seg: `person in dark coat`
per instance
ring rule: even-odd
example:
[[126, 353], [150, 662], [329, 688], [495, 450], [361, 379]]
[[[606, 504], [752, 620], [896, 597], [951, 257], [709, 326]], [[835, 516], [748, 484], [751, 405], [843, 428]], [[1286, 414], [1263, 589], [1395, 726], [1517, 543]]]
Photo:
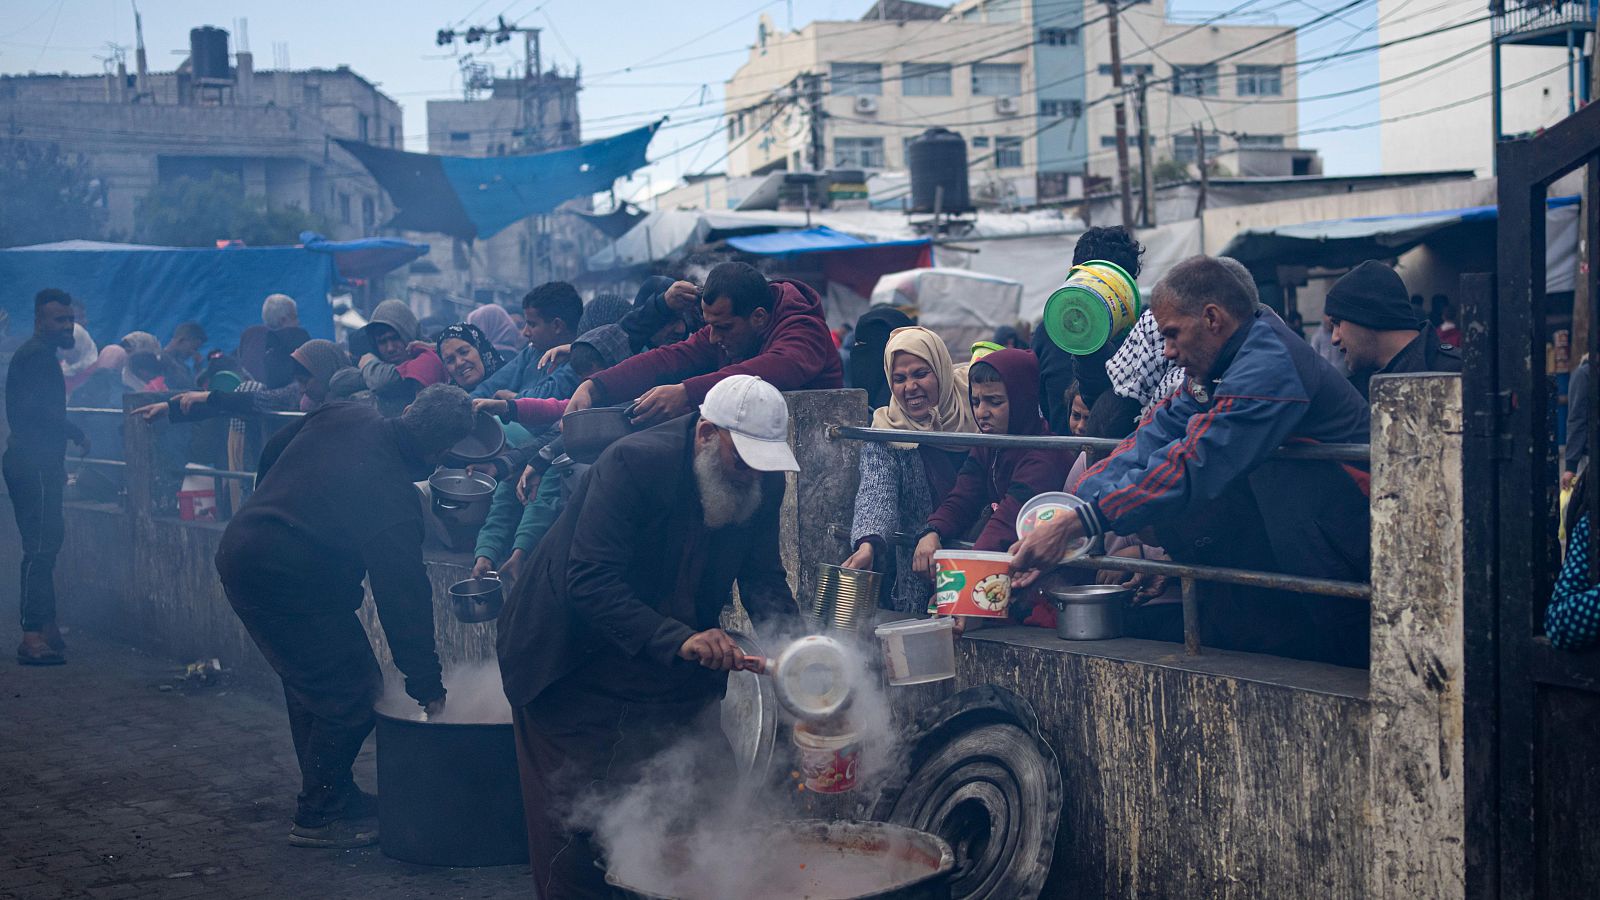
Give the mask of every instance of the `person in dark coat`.
[[67, 440], [75, 442], [86, 456], [91, 446], [80, 428], [67, 419], [65, 381], [56, 351], [74, 346], [72, 298], [64, 291], [46, 288], [34, 297], [34, 334], [16, 350], [9, 364], [5, 392], [9, 436], [2, 467], [22, 544], [20, 603], [22, 638], [17, 650], [17, 662], [26, 665], [56, 665], [66, 662], [56, 618], [54, 565], [64, 537], [63, 492], [66, 479], [64, 460]]
[[658, 275], [647, 277], [636, 294], [632, 309], [617, 322], [627, 331], [633, 354], [684, 340], [693, 331], [704, 325], [700, 318], [698, 289], [693, 283]]
[[340, 402], [324, 405], [276, 433], [261, 454], [255, 492], [227, 525], [215, 562], [229, 602], [283, 685], [289, 721], [303, 780], [289, 841], [300, 847], [343, 848], [369, 845], [376, 840], [375, 799], [355, 786], [350, 768], [375, 722], [374, 705], [383, 687], [379, 667], [357, 612], [364, 600], [363, 579], [367, 579], [396, 666], [405, 677], [405, 691], [431, 714], [442, 711], [445, 695], [434, 642], [432, 588], [422, 564], [423, 514], [415, 482], [426, 478], [450, 447], [470, 432], [473, 420], [469, 397], [452, 384], [425, 387], [397, 418], [386, 419], [370, 406]]
[[591, 377], [574, 391], [568, 412], [609, 404], [623, 404], [638, 398], [635, 422], [648, 424], [690, 412], [720, 380], [736, 374], [756, 375], [782, 391], [827, 389], [843, 387], [843, 364], [823, 315], [821, 296], [807, 284], [789, 278], [770, 281], [745, 263], [727, 262], [714, 267], [707, 277], [700, 306], [707, 324], [685, 340], [642, 353]]
[[[1153, 525], [1159, 542], [1177, 562], [1228, 566], [1350, 581], [1366, 580], [1370, 564], [1369, 517], [1365, 475], [1339, 464], [1271, 460], [1272, 451], [1284, 443], [1366, 443], [1369, 425], [1367, 406], [1353, 386], [1276, 316], [1262, 309], [1230, 269], [1215, 259], [1198, 255], [1176, 265], [1152, 291], [1152, 307], [1164, 341], [1164, 354], [1187, 370], [1187, 385], [1158, 404], [1129, 439], [1087, 471], [1074, 492], [1091, 505], [1087, 513], [1046, 522], [1019, 543], [1014, 553], [1015, 586], [1024, 587], [1062, 558], [1071, 541], [1108, 532], [1127, 535]], [[1368, 605], [1358, 601], [1205, 585], [1201, 600], [1205, 642], [1214, 646], [1361, 666], [1367, 661]]]
[[777, 389], [750, 375], [723, 379], [708, 392], [700, 411], [624, 437], [601, 454], [536, 552], [498, 620], [498, 655], [505, 692], [512, 705], [533, 872], [541, 898], [609, 897], [585, 821], [572, 824], [578, 793], [627, 786], [649, 758], [692, 732], [705, 739], [708, 768], [728, 773], [732, 755], [715, 724], [716, 710], [740, 650], [718, 624], [736, 582], [742, 604], [765, 636], [799, 625], [779, 550], [779, 513], [785, 491], [784, 472], [799, 469], [786, 442], [789, 414]]
[[884, 354], [891, 334], [897, 329], [914, 325], [913, 320], [902, 311], [890, 306], [878, 306], [869, 310], [859, 318], [854, 329], [854, 340], [850, 350], [849, 386], [867, 391], [869, 409], [885, 408], [890, 403], [890, 391], [883, 364]]
[[1416, 316], [1399, 275], [1385, 263], [1369, 259], [1352, 269], [1332, 286], [1325, 301], [1325, 314], [1333, 321], [1332, 343], [1342, 350], [1350, 370], [1350, 380], [1363, 397], [1368, 397], [1370, 380], [1374, 375], [1426, 372], [1460, 373], [1463, 361], [1455, 348], [1444, 343], [1431, 323]]

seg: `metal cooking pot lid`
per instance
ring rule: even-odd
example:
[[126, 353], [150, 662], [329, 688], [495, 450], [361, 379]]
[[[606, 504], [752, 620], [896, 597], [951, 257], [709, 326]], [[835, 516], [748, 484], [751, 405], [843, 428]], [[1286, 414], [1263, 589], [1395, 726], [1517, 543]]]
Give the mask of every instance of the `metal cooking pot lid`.
[[435, 492], [462, 498], [473, 498], [491, 495], [496, 489], [496, 484], [490, 476], [479, 474], [471, 474], [461, 470], [446, 470], [431, 477], [428, 481]]
[[[726, 691], [720, 707], [721, 726], [733, 749], [736, 764], [742, 778], [752, 785], [765, 783], [771, 764], [776, 742], [777, 722], [777, 700], [771, 679], [748, 671], [729, 672]], [[766, 653], [761, 644], [752, 637], [739, 631], [729, 630], [729, 634], [745, 654], [761, 656]]]

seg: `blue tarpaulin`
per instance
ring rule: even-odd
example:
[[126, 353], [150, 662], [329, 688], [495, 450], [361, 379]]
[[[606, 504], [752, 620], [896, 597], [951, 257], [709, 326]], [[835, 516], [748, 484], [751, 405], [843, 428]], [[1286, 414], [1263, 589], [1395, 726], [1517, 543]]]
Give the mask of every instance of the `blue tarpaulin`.
[[85, 305], [90, 333], [102, 345], [131, 331], [148, 331], [165, 343], [178, 323], [196, 320], [208, 331], [207, 347], [235, 348], [243, 328], [260, 322], [262, 300], [271, 293], [284, 293], [297, 300], [301, 325], [315, 338], [333, 338], [332, 312], [326, 295], [337, 282], [333, 255], [300, 248], [189, 249], [84, 243], [73, 250], [73, 244], [0, 250], [0, 308], [9, 313], [13, 334], [31, 330], [33, 296], [43, 288], [62, 288]]
[[400, 209], [388, 227], [446, 234], [463, 239], [486, 238], [531, 215], [550, 213], [567, 200], [608, 190], [616, 180], [646, 166], [646, 150], [661, 121], [622, 134], [561, 150], [521, 156], [465, 157], [409, 153], [349, 140], [337, 141], [364, 166]]
[[880, 242], [870, 242], [823, 226], [808, 229], [728, 238], [727, 243], [740, 251], [761, 255], [792, 255], [864, 248], [915, 247], [931, 247], [931, 240], [920, 239]]
[[307, 231], [300, 234], [300, 242], [309, 251], [333, 254], [340, 278], [368, 280], [379, 277], [428, 253], [430, 245], [396, 238], [374, 237], [343, 241], [332, 241], [314, 232]]

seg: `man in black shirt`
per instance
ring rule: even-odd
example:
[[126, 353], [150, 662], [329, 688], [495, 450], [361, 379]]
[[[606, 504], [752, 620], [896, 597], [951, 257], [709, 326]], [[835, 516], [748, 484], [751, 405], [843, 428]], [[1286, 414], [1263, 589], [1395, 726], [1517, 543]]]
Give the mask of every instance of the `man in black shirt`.
[[1370, 379], [1375, 375], [1432, 372], [1460, 373], [1463, 363], [1457, 349], [1443, 343], [1431, 323], [1417, 316], [1407, 298], [1405, 285], [1397, 273], [1383, 262], [1371, 260], [1360, 263], [1331, 287], [1325, 301], [1325, 313], [1333, 323], [1332, 342], [1343, 352], [1350, 371], [1350, 381], [1369, 400]]
[[22, 542], [21, 587], [21, 620], [23, 639], [16, 652], [20, 665], [58, 665], [64, 663], [63, 646], [56, 622], [56, 602], [53, 576], [55, 561], [63, 540], [63, 501], [65, 444], [69, 438], [87, 454], [90, 446], [81, 429], [66, 419], [66, 386], [56, 351], [73, 347], [74, 316], [67, 292], [47, 288], [35, 296], [33, 336], [16, 351], [10, 363], [5, 391], [10, 437], [3, 459], [3, 472]]
[[427, 477], [446, 450], [470, 432], [473, 419], [468, 395], [452, 385], [426, 387], [398, 418], [386, 419], [368, 405], [328, 403], [278, 432], [262, 452], [256, 490], [230, 522], [221, 539], [215, 563], [229, 601], [270, 665], [281, 677], [303, 782], [289, 843], [301, 847], [348, 848], [375, 842], [374, 799], [355, 787], [350, 768], [375, 723], [374, 706], [382, 687], [379, 667], [357, 613], [364, 599], [362, 580], [367, 578], [397, 668], [405, 677], [405, 691], [431, 714], [442, 710], [445, 694], [434, 642], [432, 590], [422, 559], [424, 521], [415, 482]]

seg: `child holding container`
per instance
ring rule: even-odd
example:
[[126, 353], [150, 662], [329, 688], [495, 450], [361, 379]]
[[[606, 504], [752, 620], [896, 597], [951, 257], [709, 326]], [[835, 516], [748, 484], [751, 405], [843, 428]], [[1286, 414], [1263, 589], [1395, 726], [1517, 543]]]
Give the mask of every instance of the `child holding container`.
[[[1003, 553], [1017, 540], [1016, 523], [1020, 507], [1037, 494], [1059, 490], [1073, 461], [1067, 453], [1057, 450], [978, 447], [971, 451], [958, 474], [955, 486], [929, 518], [914, 552], [913, 568], [930, 579], [934, 572], [934, 555], [945, 541], [957, 541], [975, 532], [974, 550]], [[969, 395], [978, 430], [983, 434], [1040, 436], [1051, 433], [1038, 410], [1039, 371], [1036, 357], [1028, 350], [1010, 349], [988, 354], [969, 368]]]

